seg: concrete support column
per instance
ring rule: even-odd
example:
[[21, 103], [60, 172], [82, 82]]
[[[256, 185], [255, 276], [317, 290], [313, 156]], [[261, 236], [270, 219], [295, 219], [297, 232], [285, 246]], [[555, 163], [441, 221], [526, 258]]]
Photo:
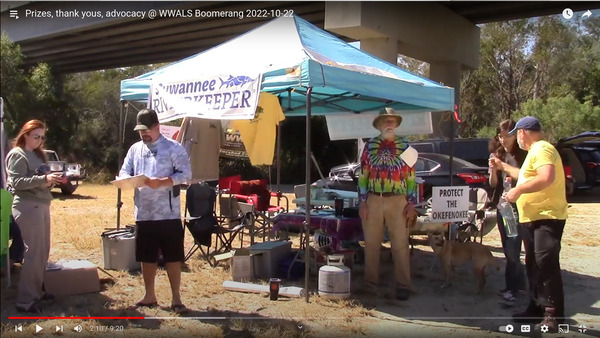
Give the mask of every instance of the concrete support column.
[[366, 52], [376, 56], [381, 59], [396, 65], [398, 56], [397, 47], [397, 39], [389, 37], [383, 37], [381, 38], [368, 38], [360, 40], [360, 49], [366, 51]]
[[[460, 91], [461, 69], [461, 64], [453, 61], [449, 61], [445, 62], [438, 62], [430, 63], [430, 78], [447, 86], [455, 88], [455, 103], [459, 108], [459, 117], [460, 115]], [[451, 119], [453, 119], [453, 112], [432, 112], [433, 135], [437, 137], [449, 138], [453, 134], [455, 138], [458, 134], [458, 122], [454, 121], [453, 133], [451, 131]]]

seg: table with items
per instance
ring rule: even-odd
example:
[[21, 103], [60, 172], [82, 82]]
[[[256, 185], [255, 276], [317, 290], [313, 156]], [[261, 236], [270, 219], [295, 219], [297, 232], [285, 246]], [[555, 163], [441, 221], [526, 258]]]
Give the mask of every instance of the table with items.
[[[310, 215], [310, 230], [320, 230], [331, 236], [331, 248], [335, 251], [341, 250], [342, 241], [348, 241], [355, 242], [363, 240], [363, 232], [360, 218], [356, 217], [350, 217], [336, 216], [329, 212], [321, 212]], [[304, 213], [283, 213], [276, 216], [274, 220], [274, 225], [272, 230], [275, 234], [281, 231], [289, 231], [290, 227], [296, 228], [302, 231], [302, 226], [306, 216]]]

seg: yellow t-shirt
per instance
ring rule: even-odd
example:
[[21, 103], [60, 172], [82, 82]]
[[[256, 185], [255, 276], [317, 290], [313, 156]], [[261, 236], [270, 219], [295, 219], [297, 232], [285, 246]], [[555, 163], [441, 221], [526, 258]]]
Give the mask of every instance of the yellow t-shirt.
[[519, 214], [519, 222], [524, 223], [544, 219], [553, 219], [566, 220], [567, 216], [567, 207], [564, 172], [561, 159], [557, 150], [548, 142], [541, 140], [536, 142], [531, 146], [520, 170], [517, 185], [521, 184], [530, 180], [537, 176], [536, 170], [541, 166], [550, 164], [554, 166], [555, 178], [552, 184], [545, 189], [535, 192], [522, 194], [516, 202]]
[[271, 165], [273, 162], [276, 137], [276, 125], [285, 118], [284, 114], [278, 100], [277, 96], [269, 93], [262, 92], [259, 97], [258, 110], [253, 120], [234, 120], [231, 124], [232, 129], [240, 131], [240, 136], [248, 154], [252, 165]]

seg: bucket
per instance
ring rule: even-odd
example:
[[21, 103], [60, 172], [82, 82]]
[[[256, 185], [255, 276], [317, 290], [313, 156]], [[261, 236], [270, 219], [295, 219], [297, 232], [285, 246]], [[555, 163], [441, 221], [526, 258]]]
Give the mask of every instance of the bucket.
[[344, 299], [350, 297], [350, 277], [351, 279], [350, 269], [344, 265], [344, 255], [329, 255], [327, 261], [327, 265], [322, 266], [319, 270], [318, 287], [318, 292], [321, 297], [332, 299]]
[[116, 230], [106, 231], [101, 234], [103, 247], [104, 261], [104, 268], [106, 269], [132, 271], [139, 270], [141, 266], [141, 264], [135, 260], [135, 234], [128, 229], [123, 230]]

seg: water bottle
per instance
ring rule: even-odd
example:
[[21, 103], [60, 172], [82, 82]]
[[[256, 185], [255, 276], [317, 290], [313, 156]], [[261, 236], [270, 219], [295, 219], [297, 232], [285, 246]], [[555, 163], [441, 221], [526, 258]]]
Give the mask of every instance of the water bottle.
[[[515, 213], [511, 203], [507, 201], [503, 196], [498, 205], [498, 211], [501, 215], [503, 219], [504, 223], [505, 231], [507, 237], [516, 237], [518, 234], [518, 221], [516, 217], [515, 218]], [[508, 191], [512, 187], [510, 176], [507, 176], [504, 182], [504, 192]]]

